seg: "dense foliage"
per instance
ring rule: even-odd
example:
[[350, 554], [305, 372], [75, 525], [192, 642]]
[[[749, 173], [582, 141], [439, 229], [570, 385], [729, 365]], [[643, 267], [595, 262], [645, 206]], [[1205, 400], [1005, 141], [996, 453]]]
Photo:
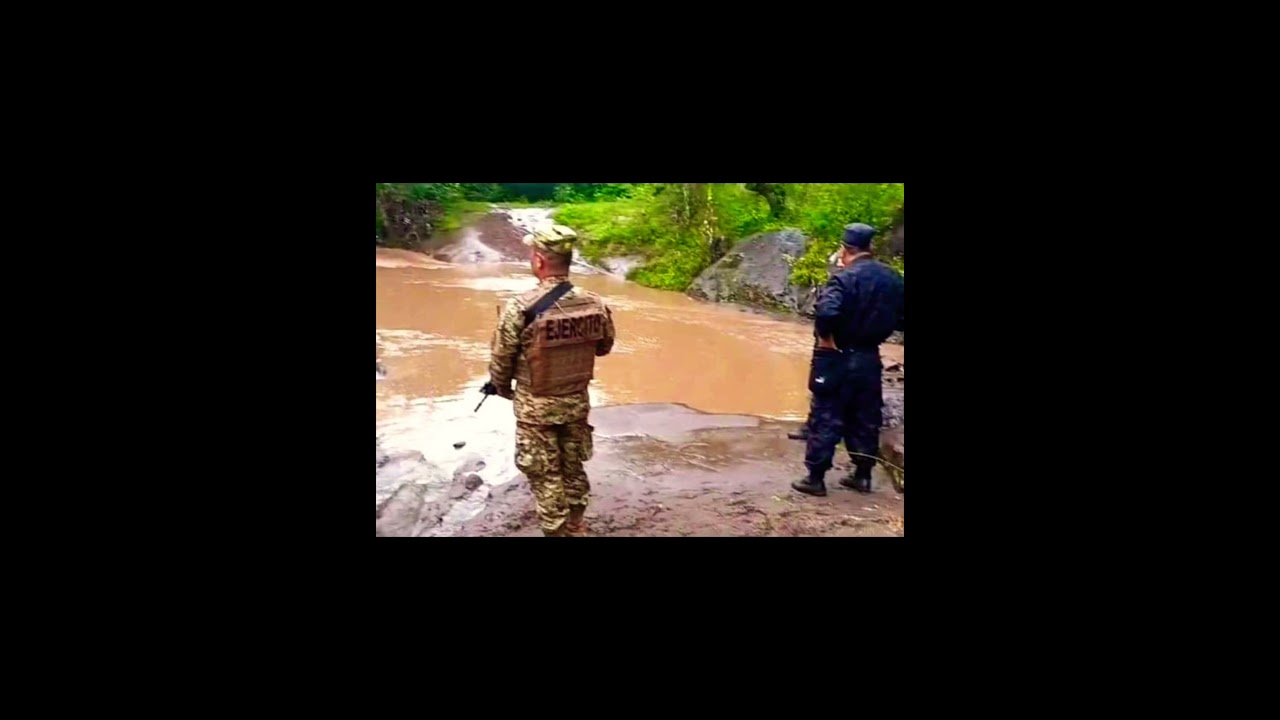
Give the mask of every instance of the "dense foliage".
[[810, 183], [787, 185], [787, 209], [784, 216], [788, 223], [800, 228], [813, 239], [805, 255], [793, 266], [792, 281], [797, 284], [816, 285], [824, 283], [827, 277], [827, 258], [839, 247], [844, 225], [862, 221], [880, 230], [872, 248], [883, 256], [888, 256], [884, 242], [904, 207], [905, 184], [824, 184]]
[[765, 229], [770, 221], [769, 205], [764, 199], [736, 184], [632, 184], [603, 186], [595, 191], [596, 198], [620, 198], [566, 204], [556, 212], [557, 221], [580, 231], [583, 255], [593, 262], [610, 255], [639, 255], [646, 258], [647, 263], [633, 272], [631, 279], [648, 286], [682, 291], [704, 269], [727, 251], [734, 240]]
[[[645, 267], [633, 271], [632, 279], [646, 286], [682, 290], [705, 268], [728, 251], [736, 241], [756, 233], [791, 226], [801, 228], [812, 240], [807, 253], [794, 264], [792, 282], [817, 286], [826, 280], [827, 257], [838, 248], [844, 225], [863, 221], [881, 230], [874, 247], [887, 258], [885, 238], [893, 227], [903, 222], [904, 184], [665, 184], [601, 185], [591, 194], [569, 185], [557, 190], [557, 198], [594, 196], [596, 201], [583, 200], [566, 204], [556, 213], [557, 221], [578, 229], [584, 239], [583, 254], [593, 261], [609, 255], [642, 255], [650, 261]], [[901, 271], [905, 265], [902, 257], [893, 261]]]
[[[828, 256], [838, 248], [844, 225], [863, 221], [881, 230], [872, 249], [889, 260], [887, 238], [894, 227], [904, 224], [905, 186], [901, 184], [768, 183], [555, 184], [461, 183], [378, 183], [375, 195], [419, 204], [427, 210], [434, 230], [456, 228], [464, 212], [483, 209], [486, 203], [558, 205], [556, 220], [580, 231], [583, 255], [594, 262], [608, 256], [640, 255], [647, 263], [632, 272], [632, 279], [647, 286], [683, 291], [702, 270], [729, 251], [735, 242], [750, 235], [789, 226], [799, 228], [812, 239], [806, 253], [793, 265], [792, 282], [814, 286], [825, 282]], [[378, 238], [383, 237], [386, 223], [382, 204], [377, 202], [375, 228]], [[904, 257], [889, 259], [898, 270], [904, 271]]]

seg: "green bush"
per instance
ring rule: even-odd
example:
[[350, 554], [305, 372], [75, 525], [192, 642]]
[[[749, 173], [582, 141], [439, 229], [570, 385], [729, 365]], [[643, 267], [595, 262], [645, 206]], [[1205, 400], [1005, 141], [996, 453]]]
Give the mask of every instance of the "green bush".
[[460, 184], [463, 197], [467, 200], [493, 202], [502, 199], [503, 190], [499, 184], [495, 183], [464, 183]]
[[[812, 239], [805, 255], [793, 263], [792, 282], [812, 286], [826, 282], [828, 257], [838, 246], [845, 224], [865, 221], [885, 234], [901, 215], [904, 202], [904, 184], [768, 184], [776, 206], [772, 209], [764, 194], [748, 190], [746, 184], [710, 184], [710, 208], [707, 202], [707, 185], [651, 184], [591, 186], [563, 185], [556, 190], [558, 199], [573, 199], [556, 213], [557, 221], [580, 231], [583, 255], [593, 262], [608, 255], [637, 254], [647, 257], [647, 265], [633, 272], [632, 280], [652, 287], [681, 290], [737, 241], [754, 234], [789, 226], [799, 227]], [[624, 191], [630, 196], [622, 200], [589, 201]], [[713, 216], [712, 238], [707, 237], [706, 221]]]
[[873, 250], [877, 250], [896, 219], [901, 217], [904, 207], [905, 184], [869, 184], [853, 183], [831, 184], [805, 183], [786, 185], [787, 209], [784, 215], [785, 220], [803, 230], [812, 239], [805, 255], [794, 263], [791, 280], [794, 284], [815, 286], [825, 283], [827, 276], [827, 259], [839, 246], [845, 224], [863, 222], [877, 228], [878, 234], [873, 243]]
[[414, 201], [433, 201], [446, 205], [456, 202], [461, 202], [463, 198], [463, 190], [460, 183], [416, 183], [408, 185], [407, 189], [408, 197]]
[[444, 206], [444, 214], [441, 220], [439, 229], [443, 231], [450, 231], [458, 229], [464, 224], [468, 216], [486, 213], [490, 208], [489, 203], [484, 202], [456, 200]]
[[613, 201], [569, 204], [561, 207], [555, 214], [556, 222], [575, 228], [582, 239], [580, 252], [592, 262], [612, 254], [639, 254], [652, 258], [661, 240], [676, 233], [676, 228], [654, 204], [643, 198]]
[[741, 184], [718, 184], [713, 187], [713, 200], [717, 229], [722, 236], [730, 240], [737, 240], [766, 230], [771, 224], [771, 216], [768, 202], [758, 194], [749, 191]]
[[[581, 239], [580, 248], [584, 257], [593, 263], [611, 255], [639, 255], [646, 258], [646, 265], [633, 271], [628, 277], [638, 283], [650, 287], [673, 290], [684, 290], [697, 275], [712, 262], [707, 242], [695, 228], [681, 228], [676, 222], [669, 197], [662, 197], [654, 185], [636, 185], [627, 189], [633, 197], [620, 200], [574, 203], [562, 206], [555, 214], [556, 222], [576, 229]], [[725, 199], [726, 214], [751, 218], [751, 212], [734, 213], [735, 203], [744, 204], [743, 199], [729, 195]]]
[[826, 243], [811, 242], [804, 255], [799, 258], [793, 263], [790, 278], [791, 284], [814, 287], [825, 284], [828, 278], [828, 266], [827, 259], [833, 250], [823, 253], [822, 248]]
[[554, 196], [555, 201], [561, 203], [575, 203], [616, 200], [632, 197], [636, 185], [623, 183], [619, 184], [577, 183], [556, 185]]
[[685, 290], [692, 282], [711, 262], [706, 245], [690, 242], [673, 243], [652, 262], [629, 273], [628, 277], [639, 284], [654, 288], [681, 291]]
[[[460, 226], [465, 213], [486, 211], [488, 202], [510, 205], [558, 206], [556, 221], [579, 231], [582, 255], [594, 263], [609, 255], [639, 255], [646, 258], [645, 266], [633, 271], [631, 279], [651, 287], [680, 291], [737, 241], [756, 233], [796, 226], [812, 239], [804, 255], [793, 264], [791, 279], [795, 284], [820, 285], [827, 279], [827, 257], [838, 248], [844, 225], [865, 221], [881, 231], [872, 248], [878, 251], [890, 228], [904, 220], [904, 184], [765, 183], [745, 184], [564, 183], [560, 184], [448, 183], [376, 184], [376, 194], [439, 204], [444, 214], [438, 226], [446, 230]], [[380, 236], [386, 228], [380, 210], [374, 221]], [[903, 272], [903, 258], [889, 258], [890, 264]]]

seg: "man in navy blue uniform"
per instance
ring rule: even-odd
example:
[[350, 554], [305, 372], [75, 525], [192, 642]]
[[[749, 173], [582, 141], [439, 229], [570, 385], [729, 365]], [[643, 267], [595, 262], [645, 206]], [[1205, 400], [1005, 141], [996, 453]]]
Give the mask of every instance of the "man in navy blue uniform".
[[869, 249], [876, 230], [867, 224], [857, 223], [845, 227], [842, 251], [843, 270], [828, 281], [817, 302], [815, 327], [819, 339], [810, 376], [810, 389], [814, 394], [805, 462], [810, 475], [791, 484], [795, 490], [812, 495], [826, 496], [825, 473], [831, 468], [836, 446], [842, 438], [855, 466], [853, 473], [840, 481], [841, 485], [865, 493], [871, 492], [871, 475], [879, 449], [882, 401], [880, 346], [894, 331], [904, 329], [904, 280], [898, 272], [872, 259]]

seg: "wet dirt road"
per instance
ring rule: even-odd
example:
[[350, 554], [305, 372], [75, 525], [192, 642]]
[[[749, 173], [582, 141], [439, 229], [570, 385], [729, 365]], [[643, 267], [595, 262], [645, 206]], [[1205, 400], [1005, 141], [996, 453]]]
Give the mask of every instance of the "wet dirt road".
[[[878, 470], [874, 473], [874, 492], [866, 496], [840, 487], [836, 481], [851, 469], [846, 458], [838, 457], [836, 467], [828, 477], [828, 497], [815, 498], [790, 491], [787, 483], [803, 474], [803, 444], [784, 437], [796, 425], [743, 416], [701, 414], [680, 405], [648, 404], [593, 409], [596, 454], [585, 466], [592, 485], [592, 499], [586, 517], [592, 536], [904, 536], [904, 497], [893, 491], [888, 475]], [[528, 484], [519, 480], [494, 489], [483, 512], [456, 530], [460, 535], [536, 537], [541, 535]]]

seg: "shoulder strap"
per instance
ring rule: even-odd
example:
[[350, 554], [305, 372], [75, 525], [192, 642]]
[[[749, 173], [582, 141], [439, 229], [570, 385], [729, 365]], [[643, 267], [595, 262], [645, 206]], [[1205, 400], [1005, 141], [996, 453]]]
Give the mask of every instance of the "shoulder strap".
[[558, 285], [541, 298], [533, 305], [524, 311], [524, 327], [527, 328], [534, 320], [537, 316], [549, 308], [565, 294], [574, 287], [571, 283], [567, 281]]

